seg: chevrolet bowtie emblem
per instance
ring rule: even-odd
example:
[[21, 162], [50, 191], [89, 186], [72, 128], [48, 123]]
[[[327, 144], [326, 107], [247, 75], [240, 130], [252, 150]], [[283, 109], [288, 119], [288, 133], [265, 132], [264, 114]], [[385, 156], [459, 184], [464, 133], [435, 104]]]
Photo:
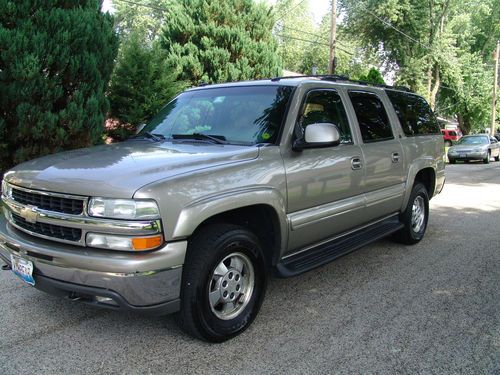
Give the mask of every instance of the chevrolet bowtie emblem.
[[33, 206], [28, 206], [23, 208], [22, 208], [20, 212], [20, 216], [25, 219], [28, 223], [32, 223], [33, 224], [37, 222], [38, 214], [35, 210], [35, 207]]

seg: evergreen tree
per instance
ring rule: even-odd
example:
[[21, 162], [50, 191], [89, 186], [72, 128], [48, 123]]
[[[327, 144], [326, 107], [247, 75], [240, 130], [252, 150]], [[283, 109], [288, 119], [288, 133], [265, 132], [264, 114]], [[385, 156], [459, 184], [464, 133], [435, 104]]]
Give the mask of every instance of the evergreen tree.
[[100, 11], [101, 2], [97, 0], [1, 0], [0, 5], [0, 170], [4, 170], [15, 164], [41, 155], [90, 145], [101, 140], [105, 114], [109, 107], [105, 92], [117, 51], [118, 39], [113, 29], [113, 21], [111, 16]]
[[372, 66], [366, 75], [361, 75], [358, 79], [365, 82], [377, 84], [385, 84], [385, 82], [379, 70], [373, 67]]
[[170, 10], [170, 15], [164, 26], [162, 38], [162, 45], [168, 53], [169, 59], [174, 66], [180, 69], [181, 73], [180, 78], [195, 83], [202, 81], [210, 83], [270, 77], [281, 74], [281, 62], [277, 52], [277, 43], [272, 35], [274, 20], [270, 8], [263, 3], [256, 3], [251, 0], [179, 0]]
[[110, 115], [123, 125], [109, 133], [113, 138], [118, 139], [126, 137], [132, 133], [138, 125], [148, 120], [157, 112], [173, 97], [187, 86], [185, 82], [177, 81], [178, 73], [166, 63], [166, 53], [160, 49], [157, 43], [153, 43], [151, 47], [145, 42], [141, 34], [135, 33], [123, 41], [117, 64], [112, 77], [109, 96], [110, 104]]

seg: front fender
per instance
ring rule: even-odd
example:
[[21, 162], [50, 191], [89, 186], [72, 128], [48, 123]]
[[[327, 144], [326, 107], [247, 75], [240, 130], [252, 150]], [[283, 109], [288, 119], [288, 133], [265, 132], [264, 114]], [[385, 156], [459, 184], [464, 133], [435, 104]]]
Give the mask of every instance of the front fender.
[[240, 208], [258, 205], [266, 205], [272, 207], [277, 215], [279, 223], [282, 249], [286, 247], [287, 234], [286, 203], [284, 197], [274, 188], [255, 187], [218, 194], [195, 201], [183, 208], [174, 227], [172, 239], [189, 237], [203, 222], [216, 215]]

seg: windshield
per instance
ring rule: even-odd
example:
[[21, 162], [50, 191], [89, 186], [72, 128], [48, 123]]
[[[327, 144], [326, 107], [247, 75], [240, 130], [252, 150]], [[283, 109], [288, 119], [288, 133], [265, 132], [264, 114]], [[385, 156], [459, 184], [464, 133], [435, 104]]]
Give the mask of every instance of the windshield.
[[246, 144], [269, 143], [276, 142], [293, 88], [288, 86], [247, 86], [245, 87], [231, 87], [196, 90], [183, 93], [166, 105], [139, 134], [144, 134], [148, 133], [162, 135], [169, 138], [181, 139], [180, 135], [204, 134], [214, 136], [233, 144]]
[[474, 136], [470, 137], [462, 137], [458, 143], [458, 144], [473, 145], [479, 145], [488, 144], [490, 143], [487, 137], [477, 136]]

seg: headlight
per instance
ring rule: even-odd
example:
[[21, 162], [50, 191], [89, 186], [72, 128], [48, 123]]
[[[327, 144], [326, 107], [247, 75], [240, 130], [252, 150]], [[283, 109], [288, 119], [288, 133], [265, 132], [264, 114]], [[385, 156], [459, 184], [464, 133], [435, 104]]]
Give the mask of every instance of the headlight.
[[88, 212], [90, 216], [107, 218], [136, 220], [159, 219], [159, 209], [157, 203], [152, 200], [115, 199], [99, 198], [93, 198], [89, 201]]
[[9, 198], [12, 196], [12, 188], [7, 183], [5, 180], [2, 180], [1, 188], [2, 194], [3, 195]]

